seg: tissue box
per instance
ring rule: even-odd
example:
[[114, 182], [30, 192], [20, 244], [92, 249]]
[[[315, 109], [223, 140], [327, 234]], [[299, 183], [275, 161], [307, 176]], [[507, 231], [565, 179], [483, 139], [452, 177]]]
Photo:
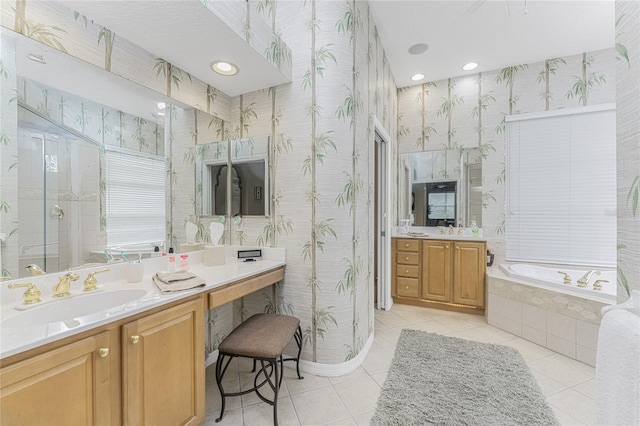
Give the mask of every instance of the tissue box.
[[205, 245], [203, 255], [203, 261], [206, 266], [217, 266], [225, 264], [226, 251], [224, 246], [217, 246]]
[[184, 253], [196, 251], [204, 249], [203, 248], [203, 244], [201, 243], [183, 243], [185, 244], [180, 244], [179, 249], [179, 253]]

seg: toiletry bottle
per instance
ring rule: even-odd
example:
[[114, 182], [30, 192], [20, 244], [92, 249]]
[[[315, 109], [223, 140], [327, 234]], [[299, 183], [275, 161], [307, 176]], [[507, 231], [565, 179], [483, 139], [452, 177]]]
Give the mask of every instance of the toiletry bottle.
[[189, 268], [189, 263], [188, 261], [189, 255], [185, 253], [180, 255], [180, 260], [179, 269], [182, 271], [187, 271]]
[[172, 247], [170, 248], [169, 249], [169, 253], [167, 257], [167, 272], [172, 273], [172, 272], [176, 272], [176, 255], [175, 255], [173, 247]]
[[479, 237], [479, 229], [475, 220], [472, 220], [471, 225], [471, 226], [472, 237], [476, 237], [475, 238]]

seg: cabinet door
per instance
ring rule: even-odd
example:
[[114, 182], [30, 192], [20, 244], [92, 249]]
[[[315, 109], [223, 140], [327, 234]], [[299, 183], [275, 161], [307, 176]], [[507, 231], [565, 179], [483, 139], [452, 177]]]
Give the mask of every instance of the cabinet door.
[[204, 308], [203, 299], [199, 298], [124, 325], [122, 331], [123, 363], [123, 411], [124, 425], [195, 425], [204, 421], [205, 407], [204, 346]]
[[480, 307], [484, 307], [485, 278], [486, 264], [486, 249], [484, 243], [466, 242], [456, 242], [455, 245], [454, 255], [453, 302]]
[[95, 336], [83, 339], [65, 346], [3, 368], [0, 372], [0, 420], [2, 424], [11, 425], [108, 425], [120, 423], [119, 413], [120, 395], [118, 390], [120, 383], [118, 374], [113, 375], [112, 370], [117, 372], [119, 364], [119, 352], [117, 336], [113, 339], [114, 347], [110, 338], [110, 330]]
[[422, 250], [422, 298], [431, 300], [449, 302], [451, 301], [451, 242], [447, 241], [433, 240], [424, 240]]

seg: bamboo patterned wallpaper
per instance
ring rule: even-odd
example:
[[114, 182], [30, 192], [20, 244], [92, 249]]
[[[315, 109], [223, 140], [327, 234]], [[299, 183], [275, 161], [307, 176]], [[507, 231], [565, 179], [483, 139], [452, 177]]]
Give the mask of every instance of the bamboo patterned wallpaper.
[[[267, 40], [255, 43], [266, 47], [265, 55], [285, 69], [291, 68], [293, 83], [230, 98], [169, 63], [141, 49], [94, 22], [54, 2], [43, 3], [19, 0], [2, 4], [3, 25], [183, 102], [193, 108], [171, 108], [167, 120], [167, 239], [172, 245], [184, 241], [184, 221], [195, 220], [204, 228], [210, 219], [197, 220], [194, 216], [195, 194], [194, 155], [198, 145], [227, 139], [269, 135], [271, 201], [269, 218], [245, 217], [242, 234], [229, 223], [226, 242], [285, 247], [288, 261], [285, 281], [275, 293], [268, 291], [247, 297], [233, 306], [235, 321], [259, 311], [287, 312], [300, 318], [304, 332], [304, 359], [333, 365], [355, 357], [373, 333], [373, 116], [377, 117], [391, 136], [396, 134], [397, 90], [366, 1], [325, 2], [316, 0], [286, 1], [266, 0], [248, 2], [244, 24], [262, 19], [275, 29]], [[210, 352], [231, 327], [231, 307], [227, 305], [209, 314], [208, 321]], [[251, 23], [242, 29], [247, 40], [263, 37], [264, 32], [253, 33]], [[208, 7], [216, 7], [216, 2], [205, 2]], [[2, 174], [7, 170], [2, 156]]]
[[634, 289], [640, 290], [640, 208], [639, 204], [640, 192], [640, 2], [616, 1], [616, 91], [617, 107], [616, 111], [618, 203], [617, 209], [618, 279], [618, 301], [621, 302], [627, 299], [627, 293]]

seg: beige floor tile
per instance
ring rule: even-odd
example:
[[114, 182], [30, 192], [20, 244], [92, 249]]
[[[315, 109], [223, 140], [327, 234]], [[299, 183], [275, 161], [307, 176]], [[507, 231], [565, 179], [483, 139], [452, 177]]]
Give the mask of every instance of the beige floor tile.
[[317, 376], [307, 373], [301, 373], [304, 378], [301, 380], [293, 373], [290, 377], [287, 373], [284, 380], [286, 384], [289, 394], [294, 394], [303, 392], [328, 386], [330, 386], [329, 378], [325, 377]]
[[386, 380], [388, 371], [384, 371], [386, 372], [376, 373], [378, 374], [372, 374], [371, 376], [381, 388], [383, 387], [384, 383]]
[[341, 376], [331, 377], [329, 379], [330, 383], [334, 385], [345, 382], [360, 379], [366, 377], [370, 377], [368, 373], [367, 373], [361, 365], [353, 371], [347, 374]]
[[407, 328], [416, 330], [420, 330], [438, 334], [442, 335], [446, 335], [448, 336], [455, 332], [455, 331], [442, 323], [436, 320], [437, 321], [429, 321], [420, 323], [416, 323]]
[[358, 425], [357, 421], [353, 418], [350, 418], [346, 419], [342, 419], [334, 422], [328, 423], [327, 422], [326, 426], [358, 426]]
[[592, 399], [595, 399], [595, 379], [592, 379], [572, 387], [575, 390]]
[[311, 425], [326, 424], [342, 420], [351, 418], [350, 413], [335, 390], [332, 386], [325, 387], [291, 395], [293, 404], [301, 424], [306, 425]]
[[555, 354], [529, 363], [530, 368], [539, 372], [552, 379], [557, 381], [566, 386], [570, 387], [594, 378], [595, 369], [592, 367], [559, 354]]
[[334, 385], [334, 388], [353, 416], [375, 409], [377, 401], [382, 389], [372, 377], [366, 377]]
[[455, 332], [453, 336], [469, 340], [486, 343], [501, 344], [517, 338], [516, 336], [504, 331], [488, 325], [476, 327]]
[[583, 423], [573, 417], [569, 414], [562, 410], [556, 407], [551, 406], [555, 416], [558, 420], [562, 426], [585, 426]]
[[542, 391], [545, 396], [548, 396], [554, 394], [563, 390], [568, 389], [568, 387], [550, 378], [535, 370], [531, 370], [532, 374], [536, 380]]
[[[244, 419], [244, 426], [254, 426], [273, 425], [273, 407], [270, 405], [263, 402], [243, 409]], [[278, 416], [278, 426], [295, 426], [300, 425], [297, 414], [289, 397], [279, 399], [277, 408]]]
[[360, 414], [358, 416], [354, 416], [356, 421], [359, 426], [366, 426], [370, 425], [371, 420], [374, 414], [375, 414], [375, 410], [374, 410]]
[[517, 337], [514, 339], [508, 340], [504, 342], [501, 342], [501, 344], [512, 347], [518, 350], [524, 358], [526, 362], [534, 361], [554, 354], [554, 352], [548, 349], [527, 340]]
[[567, 389], [547, 397], [547, 401], [552, 405], [568, 413], [582, 423], [589, 425], [593, 425], [595, 422], [595, 405], [593, 399], [590, 398], [572, 389]]
[[234, 426], [243, 425], [243, 411], [240, 407], [232, 410], [226, 409], [224, 415], [222, 419], [219, 423], [215, 422], [219, 415], [219, 410], [214, 412], [207, 411], [206, 417], [204, 423], [203, 421], [203, 426]]
[[387, 371], [391, 364], [393, 357], [393, 351], [374, 343], [362, 364], [362, 366], [369, 374], [373, 374]]
[[407, 325], [411, 323], [411, 322], [404, 318], [403, 318], [396, 314], [389, 311], [376, 311], [375, 315], [375, 319], [381, 323], [389, 327], [402, 327]]

